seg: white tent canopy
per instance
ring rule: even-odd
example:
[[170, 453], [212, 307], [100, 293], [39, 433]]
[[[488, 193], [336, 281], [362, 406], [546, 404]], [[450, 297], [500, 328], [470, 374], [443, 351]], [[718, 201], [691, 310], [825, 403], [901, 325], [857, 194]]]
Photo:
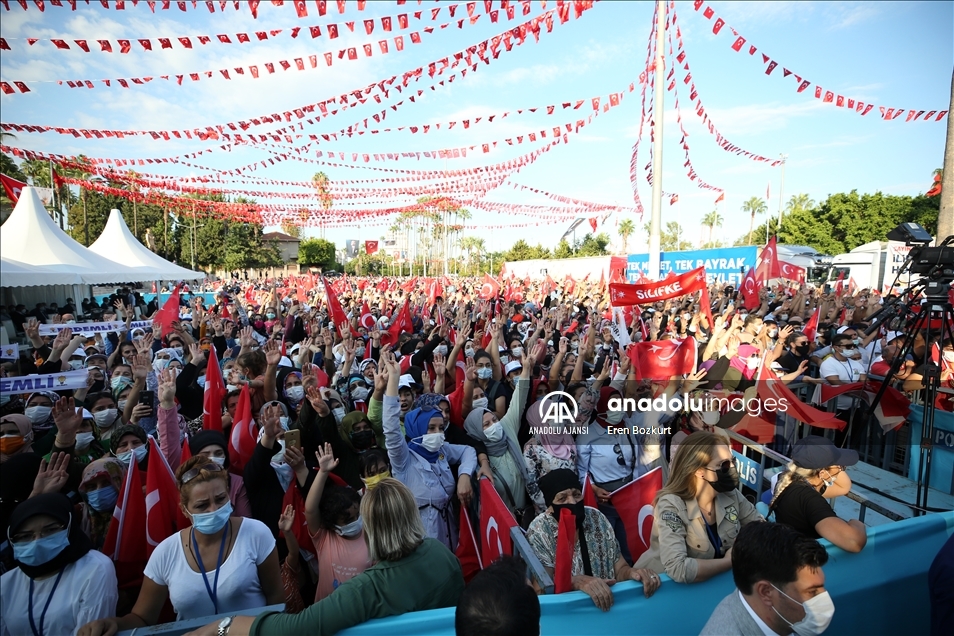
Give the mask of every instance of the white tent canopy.
[[117, 264], [127, 267], [136, 273], [136, 277], [129, 280], [197, 280], [207, 278], [204, 273], [183, 268], [162, 258], [148, 249], [132, 235], [119, 209], [112, 209], [108, 221], [100, 237], [90, 246], [89, 250]]
[[[103, 284], [154, 280], [152, 274], [143, 274], [92, 252], [71, 238], [57, 227], [44, 207], [34, 188], [27, 186], [23, 190], [13, 211], [0, 230], [0, 254], [5, 258], [36, 269], [35, 276], [22, 278], [19, 286], [50, 285], [48, 274], [60, 276], [56, 283], [61, 284], [72, 283], [77, 275], [84, 284]], [[9, 286], [4, 275], [2, 286]]]
[[84, 284], [81, 275], [74, 273], [59, 273], [46, 271], [42, 268], [33, 266], [20, 262], [0, 257], [0, 287], [13, 287], [59, 285]]

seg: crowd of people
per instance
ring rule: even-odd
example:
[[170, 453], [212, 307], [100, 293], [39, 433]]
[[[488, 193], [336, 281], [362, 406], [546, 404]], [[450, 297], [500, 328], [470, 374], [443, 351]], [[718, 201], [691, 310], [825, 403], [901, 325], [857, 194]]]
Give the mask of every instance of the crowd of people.
[[[328, 284], [300, 279], [219, 282], [214, 302], [182, 292], [178, 319], [143, 328], [131, 324], [166, 309], [124, 288], [102, 301], [6, 308], [24, 340], [19, 359], [3, 362], [3, 377], [88, 369], [86, 388], [2, 396], [0, 407], [0, 522], [7, 531], [0, 588], [0, 633], [105, 635], [169, 621], [228, 614], [195, 634], [333, 633], [369, 619], [456, 605], [458, 633], [529, 633], [541, 610], [521, 564], [505, 558], [467, 583], [457, 557], [462, 507], [478, 520], [480, 480], [488, 479], [550, 577], [556, 575], [560, 513], [568, 510], [578, 527], [570, 582], [604, 612], [612, 608], [614, 582], [636, 580], [650, 598], [667, 576], [676, 586], [704, 581], [731, 570], [738, 589], [715, 609], [705, 633], [822, 633], [835, 612], [821, 570], [827, 559], [820, 537], [852, 553], [865, 549], [865, 525], [836, 517], [829, 500], [848, 493], [863, 434], [882, 430], [856, 398], [840, 396], [830, 404], [844, 430], [805, 430], [796, 438], [773, 440], [777, 450], [791, 458], [767, 496], [771, 523], [741, 489], [726, 429], [739, 421], [718, 411], [613, 409], [620, 399], [743, 394], [757, 383], [763, 368], [786, 383], [836, 385], [889, 375], [904, 332], [865, 331], [883, 301], [875, 291], [824, 293], [810, 285], [765, 287], [758, 308], [745, 310], [733, 289], [712, 284], [707, 309], [698, 293], [640, 306], [620, 329], [604, 282], [584, 281], [551, 289], [542, 281], [515, 281], [498, 297], [482, 298], [480, 280], [360, 277]], [[144, 475], [152, 462], [168, 463], [179, 491], [177, 532], [148, 539], [155, 547], [146, 563], [125, 564], [106, 548], [129, 470]], [[612, 493], [658, 467], [666, 477], [655, 498], [650, 545], [634, 556]], [[695, 339], [697, 353], [693, 373], [645, 379], [626, 351], [629, 342]], [[906, 391], [917, 390], [932, 348], [939, 352], [942, 385], [954, 388], [954, 349], [948, 338], [927, 343], [919, 332], [912, 350], [889, 380]], [[549, 408], [572, 398], [576, 420], [557, 431], [542, 421]], [[210, 414], [206, 379], [222, 375], [226, 390]], [[126, 322], [114, 332], [88, 334], [82, 325], [91, 321]], [[255, 449], [242, 450], [242, 432], [251, 430]], [[248, 613], [281, 603], [285, 612]], [[41, 336], [42, 324], [55, 324], [55, 335]], [[938, 406], [952, 410], [949, 395]], [[597, 505], [583, 505], [589, 491]]]

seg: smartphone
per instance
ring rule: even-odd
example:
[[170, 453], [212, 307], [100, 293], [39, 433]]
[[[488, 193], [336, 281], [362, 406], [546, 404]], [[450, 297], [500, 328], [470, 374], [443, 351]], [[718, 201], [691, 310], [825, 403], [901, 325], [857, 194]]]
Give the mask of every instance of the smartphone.
[[151, 412], [154, 407], [155, 401], [155, 392], [150, 390], [144, 390], [140, 392], [139, 397], [138, 404], [144, 405], [148, 407]]
[[300, 449], [301, 447], [301, 431], [297, 429], [293, 429], [285, 432], [284, 438], [286, 447], [294, 447]]

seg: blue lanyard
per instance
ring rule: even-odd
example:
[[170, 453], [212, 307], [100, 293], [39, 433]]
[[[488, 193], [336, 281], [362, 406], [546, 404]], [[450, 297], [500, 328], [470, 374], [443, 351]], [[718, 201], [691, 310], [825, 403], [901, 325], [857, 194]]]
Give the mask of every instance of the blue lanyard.
[[214, 607], [214, 614], [218, 614], [217, 589], [217, 583], [223, 559], [224, 551], [231, 523], [229, 520], [223, 535], [216, 566], [216, 570], [213, 585], [210, 587], [199, 548], [195, 539], [195, 529], [192, 530], [191, 537], [195, 553], [197, 563], [201, 573], [208, 593]]
[[717, 531], [711, 526], [704, 521], [708, 537], [716, 552], [718, 558], [722, 557], [722, 543]]
[[31, 628], [34, 636], [42, 636], [46, 613], [63, 574], [63, 569], [61, 569], [57, 576], [52, 589], [49, 595], [40, 617], [39, 626], [39, 631], [34, 623], [33, 609], [34, 579], [30, 578], [29, 597], [29, 602], [28, 615]]

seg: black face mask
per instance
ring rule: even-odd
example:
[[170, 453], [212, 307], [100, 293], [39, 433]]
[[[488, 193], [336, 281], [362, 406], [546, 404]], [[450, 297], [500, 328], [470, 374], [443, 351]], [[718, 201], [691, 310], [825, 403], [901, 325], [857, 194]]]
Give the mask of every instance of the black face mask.
[[105, 388], [105, 384], [103, 380], [95, 380], [91, 386], [89, 390], [90, 393], [97, 393], [103, 391]]
[[374, 432], [371, 430], [361, 430], [363, 431], [352, 432], [350, 435], [350, 440], [353, 446], [356, 450], [361, 451], [369, 449], [375, 445], [376, 440]]
[[728, 470], [720, 469], [713, 471], [718, 477], [716, 481], [707, 481], [717, 493], [726, 493], [739, 488], [739, 476], [734, 463], [730, 462]]
[[809, 349], [809, 344], [808, 342], [795, 346], [794, 350], [796, 354], [800, 356], [804, 356], [808, 353]]
[[585, 507], [583, 499], [573, 504], [551, 504], [554, 511], [553, 515], [559, 523], [561, 510], [565, 509], [569, 510], [576, 520], [577, 525], [582, 524], [585, 516]]

